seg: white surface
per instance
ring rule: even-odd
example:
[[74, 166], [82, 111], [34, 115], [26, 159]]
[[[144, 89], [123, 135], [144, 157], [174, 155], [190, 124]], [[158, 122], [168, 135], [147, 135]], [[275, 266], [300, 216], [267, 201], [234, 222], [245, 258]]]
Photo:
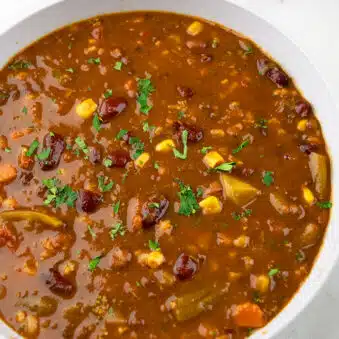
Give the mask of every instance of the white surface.
[[[334, 0], [229, 0], [250, 10], [269, 21], [299, 46], [306, 54], [320, 72], [327, 83], [334, 98], [339, 98], [339, 71], [335, 68], [339, 52], [335, 31], [338, 31], [339, 25], [336, 17], [339, 12], [339, 2]], [[321, 292], [303, 314], [298, 317], [289, 328], [280, 335], [279, 339], [309, 339], [323, 338], [330, 339], [339, 338], [339, 331], [336, 326], [337, 310], [339, 303], [339, 288], [336, 283], [339, 279], [339, 265]], [[2, 4], [2, 10], [0, 16], [0, 32], [7, 28], [36, 9], [52, 3], [57, 0], [21, 0], [11, 3]], [[81, 6], [81, 0], [72, 0], [76, 2]], [[212, 7], [213, 1], [209, 1]]]

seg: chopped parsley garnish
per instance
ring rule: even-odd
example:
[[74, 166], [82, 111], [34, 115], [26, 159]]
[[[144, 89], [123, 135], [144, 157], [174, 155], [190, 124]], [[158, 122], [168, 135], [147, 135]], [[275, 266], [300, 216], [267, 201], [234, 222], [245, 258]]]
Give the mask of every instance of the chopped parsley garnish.
[[232, 154], [235, 154], [239, 152], [244, 148], [251, 142], [247, 139], [248, 140], [243, 141], [237, 148], [232, 150]]
[[328, 201], [323, 201], [325, 202], [317, 202], [316, 205], [321, 208], [324, 209], [328, 209], [332, 208], [332, 202]]
[[273, 268], [269, 270], [268, 275], [269, 276], [271, 277], [274, 276], [279, 273], [279, 269], [277, 268]]
[[158, 162], [154, 162], [154, 168], [158, 170], [160, 167], [159, 163]]
[[159, 208], [160, 206], [160, 204], [155, 202], [151, 202], [153, 203], [149, 203], [148, 206], [150, 208]]
[[130, 137], [129, 140], [129, 144], [133, 146], [132, 147], [134, 151], [132, 155], [132, 157], [135, 161], [144, 151], [144, 144], [139, 138], [135, 137]]
[[233, 171], [232, 170], [236, 165], [236, 163], [234, 162], [226, 162], [214, 168], [215, 171], [229, 172]]
[[48, 159], [49, 156], [51, 152], [51, 148], [46, 148], [48, 149], [44, 149], [39, 153], [37, 154], [37, 158], [41, 161]]
[[27, 114], [28, 112], [28, 108], [25, 106], [24, 106], [21, 111], [22, 113]]
[[121, 71], [123, 64], [121, 61], [117, 61], [113, 67], [115, 70], [120, 71]]
[[112, 96], [113, 94], [112, 89], [107, 89], [104, 94], [104, 96], [106, 99]]
[[92, 121], [92, 124], [94, 128], [97, 132], [99, 132], [101, 128], [101, 124], [102, 124], [100, 119], [98, 115], [99, 114], [95, 114]]
[[74, 73], [74, 69], [72, 68], [68, 68], [67, 67], [66, 72], [73, 73]]
[[150, 132], [150, 133], [157, 127], [150, 125], [149, 125], [148, 121], [145, 121], [142, 123], [143, 127], [143, 131], [146, 132]]
[[251, 209], [247, 209], [242, 212], [243, 213], [239, 213], [233, 212], [232, 215], [233, 219], [238, 221], [245, 217], [250, 216], [252, 214], [252, 210]]
[[129, 173], [128, 170], [123, 174], [122, 180], [122, 184], [124, 184], [127, 178]]
[[100, 57], [96, 58], [92, 58], [94, 57], [88, 59], [88, 63], [91, 64], [99, 65], [101, 62], [101, 61]]
[[214, 148], [210, 146], [205, 146], [207, 147], [203, 147], [201, 150], [201, 153], [205, 155], [212, 149]]
[[123, 129], [121, 129], [116, 136], [116, 140], [121, 140], [128, 132], [127, 130]]
[[88, 270], [91, 272], [93, 272], [98, 266], [100, 262], [101, 258], [101, 256], [97, 256], [90, 260], [90, 261], [88, 265]]
[[273, 176], [272, 175], [273, 173], [269, 171], [265, 171], [263, 174], [262, 182], [268, 187], [274, 182]]
[[62, 205], [65, 204], [70, 207], [74, 207], [74, 203], [77, 198], [77, 194], [69, 185], [62, 186], [60, 180], [56, 178], [49, 178], [51, 179], [46, 179], [42, 181], [43, 185], [48, 188], [47, 197], [44, 202], [45, 206], [50, 204], [55, 205], [56, 209]]
[[211, 47], [215, 49], [216, 48], [219, 46], [219, 39], [217, 38], [213, 38], [211, 45]]
[[305, 253], [301, 250], [299, 250], [296, 254], [296, 260], [299, 262], [301, 262], [305, 260], [306, 258], [306, 257]]
[[112, 205], [113, 209], [114, 215], [117, 215], [119, 211], [120, 205], [120, 200], [117, 201], [117, 202]]
[[110, 236], [113, 241], [117, 236], [117, 235], [124, 236], [126, 231], [125, 227], [124, 226], [121, 222], [117, 222], [110, 231]]
[[160, 245], [157, 241], [149, 240], [148, 245], [149, 245], [149, 249], [152, 251], [160, 251]]
[[259, 292], [258, 291], [254, 291], [253, 294], [253, 295], [252, 299], [254, 303], [259, 304], [263, 302], [262, 298], [261, 297]]
[[185, 112], [183, 111], [179, 111], [178, 114], [178, 119], [180, 120], [185, 117]]
[[95, 232], [89, 224], [88, 226], [88, 230], [93, 239], [97, 238], [96, 237], [96, 233]]
[[5, 150], [6, 153], [11, 153], [12, 150], [10, 149], [12, 148], [6, 147]]
[[31, 63], [27, 61], [23, 60], [19, 60], [12, 63], [12, 64], [7, 67], [11, 70], [28, 69], [31, 65]]
[[104, 166], [107, 167], [111, 167], [113, 163], [111, 159], [105, 158], [103, 161]]
[[106, 176], [99, 176], [98, 179], [98, 186], [101, 192], [106, 192], [110, 191], [113, 187], [114, 183], [115, 182], [111, 180]]
[[197, 190], [196, 196], [198, 197], [202, 197], [204, 192], [202, 187], [198, 187]]
[[199, 209], [199, 206], [196, 199], [195, 195], [193, 191], [189, 185], [185, 185], [181, 182], [179, 180], [180, 193], [179, 191], [178, 195], [180, 199], [180, 205], [178, 213], [181, 215], [189, 216], [196, 213]]
[[261, 119], [258, 119], [256, 123], [254, 125], [255, 128], [267, 129], [268, 128], [267, 123], [269, 121], [263, 118], [259, 118]]
[[175, 147], [173, 150], [173, 152], [175, 157], [183, 160], [187, 159], [187, 154], [188, 150], [187, 143], [188, 135], [188, 131], [186, 130], [185, 129], [182, 133], [182, 142], [184, 147], [183, 152], [184, 153], [179, 152]]
[[88, 154], [89, 151], [87, 145], [84, 140], [80, 137], [77, 137], [75, 140], [75, 142], [80, 149], [86, 154]]
[[155, 91], [155, 89], [151, 82], [151, 80], [149, 76], [148, 78], [142, 79], [138, 79], [138, 95], [137, 102], [139, 103], [140, 107], [140, 111], [145, 114], [148, 115], [149, 111], [152, 109], [152, 105], [148, 105], [148, 99], [150, 94]]

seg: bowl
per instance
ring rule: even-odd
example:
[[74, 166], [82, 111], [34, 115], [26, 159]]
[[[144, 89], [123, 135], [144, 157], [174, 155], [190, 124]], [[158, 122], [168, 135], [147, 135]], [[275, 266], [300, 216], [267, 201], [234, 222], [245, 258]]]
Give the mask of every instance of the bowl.
[[[329, 275], [339, 256], [339, 233], [336, 229], [339, 207], [335, 205], [336, 197], [339, 193], [339, 144], [337, 140], [337, 127], [339, 123], [339, 113], [321, 76], [303, 53], [289, 40], [281, 33], [268, 23], [242, 8], [223, 0], [213, 0], [213, 4], [204, 0], [142, 0], [81, 0], [81, 7], [79, 1], [73, 0], [54, 0], [55, 4], [39, 11], [33, 5], [29, 13], [36, 12], [22, 21], [18, 22], [13, 22], [11, 28], [0, 36], [1, 53], [0, 58], [0, 64], [3, 66], [11, 56], [40, 37], [68, 24], [100, 14], [113, 12], [142, 10], [169, 11], [202, 17], [208, 20], [217, 22], [252, 39], [268, 54], [279, 62], [283, 67], [294, 79], [296, 84], [308, 100], [313, 104], [317, 116], [321, 123], [332, 160], [332, 199], [334, 203], [329, 224], [324, 238], [322, 247], [315, 261], [312, 271], [288, 305], [265, 327], [257, 331], [251, 338], [275, 338], [302, 311], [319, 292]], [[4, 324], [0, 322], [0, 338], [16, 338], [20, 337]]]

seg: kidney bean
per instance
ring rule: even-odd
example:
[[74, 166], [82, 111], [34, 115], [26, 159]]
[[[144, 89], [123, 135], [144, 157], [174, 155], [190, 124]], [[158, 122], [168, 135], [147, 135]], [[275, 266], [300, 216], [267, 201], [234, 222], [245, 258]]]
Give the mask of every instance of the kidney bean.
[[197, 260], [196, 260], [190, 256], [184, 253], [182, 253], [177, 259], [175, 263], [173, 268], [173, 272], [176, 277], [181, 280], [184, 280], [192, 278], [198, 270], [198, 265], [199, 267]]
[[110, 166], [106, 166], [110, 168], [116, 167], [120, 168], [124, 168], [131, 159], [129, 152], [128, 152], [124, 150], [118, 150], [111, 152], [111, 154], [106, 157], [112, 161], [112, 163]]
[[75, 286], [63, 276], [60, 273], [60, 272], [53, 268], [52, 267], [49, 271], [49, 276], [46, 281], [47, 286], [48, 285], [51, 292], [63, 297], [70, 297], [74, 294], [75, 290]]
[[178, 85], [177, 87], [177, 91], [181, 97], [186, 98], [190, 98], [194, 96], [195, 92], [192, 88], [185, 86]]
[[77, 210], [81, 212], [91, 213], [95, 211], [97, 207], [102, 200], [102, 196], [101, 195], [88, 190], [87, 190], [82, 189], [78, 191], [78, 196], [76, 204]]
[[301, 117], [305, 117], [309, 116], [312, 112], [312, 108], [310, 104], [308, 102], [302, 101], [300, 101], [296, 103], [295, 108], [295, 112]]
[[299, 145], [299, 147], [300, 151], [309, 155], [310, 154], [313, 152], [315, 152], [317, 149], [318, 148], [317, 145], [313, 144], [303, 144]]
[[92, 164], [96, 164], [101, 163], [101, 154], [100, 149], [99, 149], [95, 147], [91, 146], [90, 148], [89, 146], [89, 160]]
[[212, 61], [213, 60], [213, 56], [209, 54], [201, 54], [200, 57], [200, 62], [203, 63], [208, 63]]
[[194, 143], [198, 142], [202, 140], [204, 136], [203, 130], [199, 128], [195, 125], [191, 125], [177, 121], [173, 124], [174, 135], [176, 139], [177, 138], [181, 143], [181, 136], [183, 131], [186, 130], [188, 131], [188, 141]]
[[106, 99], [101, 103], [99, 111], [99, 115], [103, 123], [107, 123], [113, 118], [124, 111], [125, 110], [127, 106], [127, 102], [125, 98], [121, 97], [111, 97]]
[[39, 160], [39, 164], [42, 170], [46, 171], [49, 170], [55, 169], [59, 164], [62, 155], [65, 149], [65, 143], [62, 136], [58, 134], [54, 133], [49, 133], [45, 135], [43, 143], [43, 150], [50, 149], [50, 152], [48, 158], [44, 160]]
[[165, 214], [168, 208], [169, 204], [169, 200], [162, 195], [160, 196], [152, 196], [152, 197], [148, 199], [148, 201], [144, 203], [141, 209], [142, 220], [142, 224], [144, 228], [150, 227], [156, 224]]
[[190, 49], [191, 50], [196, 50], [200, 49], [200, 50], [208, 48], [207, 47], [207, 43], [203, 41], [199, 40], [189, 40], [187, 41], [186, 42], [186, 47]]
[[280, 88], [285, 87], [287, 87], [289, 83], [289, 79], [287, 75], [281, 70], [276, 67], [273, 67], [268, 70], [266, 74], [267, 77]]

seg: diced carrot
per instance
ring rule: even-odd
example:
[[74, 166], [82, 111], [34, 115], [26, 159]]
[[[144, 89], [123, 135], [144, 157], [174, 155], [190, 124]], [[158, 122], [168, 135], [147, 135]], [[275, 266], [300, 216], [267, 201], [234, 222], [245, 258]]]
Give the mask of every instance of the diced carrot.
[[257, 328], [261, 327], [265, 325], [264, 315], [263, 312], [258, 305], [247, 302], [243, 304], [237, 305], [233, 312], [232, 316], [234, 321], [237, 326], [242, 327]]

